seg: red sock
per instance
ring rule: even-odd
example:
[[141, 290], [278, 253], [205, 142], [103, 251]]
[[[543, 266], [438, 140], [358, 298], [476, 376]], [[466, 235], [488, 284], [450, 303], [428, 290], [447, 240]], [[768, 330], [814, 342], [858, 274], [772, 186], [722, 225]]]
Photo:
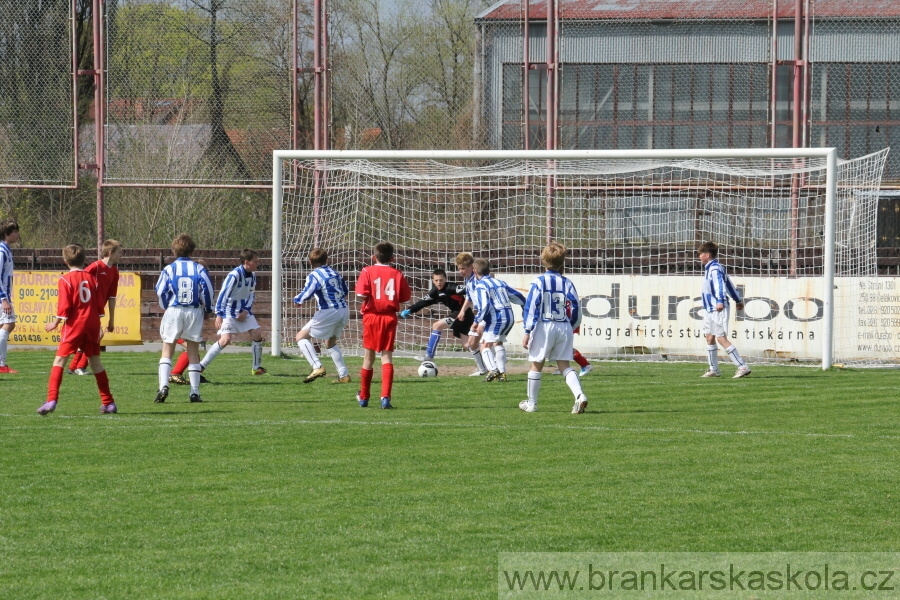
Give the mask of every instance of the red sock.
[[59, 391], [63, 377], [64, 372], [63, 367], [53, 366], [51, 369], [48, 385], [48, 390], [47, 401], [57, 401], [59, 396]]
[[370, 389], [374, 371], [371, 369], [366, 369], [362, 368], [360, 372], [360, 399], [367, 400], [370, 398]]
[[576, 363], [583, 368], [590, 364], [588, 360], [576, 349], [575, 349], [573, 354], [573, 358]]
[[113, 397], [109, 388], [109, 379], [104, 369], [98, 373], [94, 373], [99, 392], [100, 392], [101, 401], [104, 406], [113, 403], [114, 401]]
[[79, 369], [83, 369], [87, 366], [88, 362], [87, 358], [83, 352], [79, 350], [79, 351], [75, 353], [69, 368], [72, 370]]
[[189, 365], [189, 357], [186, 351], [180, 354], [171, 372], [172, 375], [179, 375], [183, 374]]
[[391, 398], [394, 369], [393, 364], [382, 364], [381, 396]]

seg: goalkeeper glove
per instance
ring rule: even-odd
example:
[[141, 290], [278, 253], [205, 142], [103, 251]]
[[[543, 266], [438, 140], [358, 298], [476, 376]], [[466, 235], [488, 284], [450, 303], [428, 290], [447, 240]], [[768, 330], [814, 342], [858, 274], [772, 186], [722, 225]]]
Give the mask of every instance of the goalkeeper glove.
[[408, 318], [409, 317], [411, 313], [409, 309], [404, 309], [404, 310], [400, 312], [400, 317], [404, 319]]

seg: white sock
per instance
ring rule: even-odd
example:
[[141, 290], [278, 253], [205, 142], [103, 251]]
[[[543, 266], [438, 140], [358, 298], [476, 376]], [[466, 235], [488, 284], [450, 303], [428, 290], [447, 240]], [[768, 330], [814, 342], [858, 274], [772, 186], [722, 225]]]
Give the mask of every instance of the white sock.
[[205, 369], [216, 357], [221, 352], [222, 348], [217, 341], [211, 346], [208, 349], [205, 355], [199, 364]]
[[199, 394], [200, 379], [202, 367], [200, 363], [196, 364], [192, 364], [188, 366], [188, 373], [191, 391], [191, 394]]
[[318, 369], [322, 366], [317, 356], [314, 348], [309, 339], [305, 338], [298, 341], [298, 347], [313, 369]]
[[343, 355], [338, 345], [337, 344], [327, 349], [338, 371], [338, 377], [345, 377], [349, 375], [349, 371], [345, 363]]
[[745, 361], [742, 359], [736, 346], [733, 345], [726, 350], [726, 351], [734, 365], [738, 367], [745, 367], [746, 365]]
[[482, 373], [488, 372], [481, 355], [480, 351], [476, 349], [476, 350], [472, 351], [472, 356], [476, 363], [478, 370]]
[[542, 375], [541, 372], [535, 371], [529, 371], [527, 377], [527, 387], [528, 401], [536, 405], [541, 384], [541, 379]]
[[498, 369], [500, 373], [505, 373], [507, 360], [506, 357], [506, 351], [505, 346], [501, 345], [496, 345], [494, 348], [495, 357], [495, 361]]
[[568, 386], [576, 399], [583, 393], [579, 377], [577, 373], [573, 368], [569, 367], [562, 374]]
[[252, 341], [251, 346], [252, 355], [253, 359], [253, 370], [255, 371], [261, 367], [262, 354], [263, 348], [262, 341]]
[[8, 341], [10, 333], [7, 329], [0, 329], [0, 367], [6, 366], [6, 361], [8, 349]]
[[707, 349], [708, 357], [708, 361], [710, 370], [717, 372], [719, 371], [717, 349], [717, 345], [708, 345]]
[[171, 359], [161, 358], [158, 367], [158, 377], [159, 385], [158, 389], [160, 389], [167, 386], [172, 367], [171, 363]]
[[482, 359], [488, 371], [496, 371], [497, 369], [496, 363], [495, 365], [493, 348], [489, 347], [485, 347], [481, 352]]

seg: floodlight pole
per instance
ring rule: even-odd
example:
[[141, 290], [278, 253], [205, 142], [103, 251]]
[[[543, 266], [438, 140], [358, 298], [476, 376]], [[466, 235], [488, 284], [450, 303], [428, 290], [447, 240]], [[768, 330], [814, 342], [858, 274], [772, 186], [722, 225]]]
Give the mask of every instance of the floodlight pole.
[[530, 19], [529, 8], [530, 0], [524, 0], [523, 5], [524, 16], [523, 31], [523, 86], [522, 90], [523, 106], [523, 149], [527, 150], [531, 149], [530, 132], [530, 85], [529, 87], [531, 63], [530, 62], [530, 32], [529, 25]]
[[[546, 76], [547, 80], [546, 135], [546, 149], [550, 151], [559, 150], [559, 132], [558, 128], [559, 116], [559, 103], [558, 99], [559, 87], [559, 55], [558, 51], [559, 33], [559, 7], [558, 0], [547, 0], [546, 5], [547, 28], [546, 33]], [[554, 199], [556, 183], [556, 178], [552, 174], [547, 176], [546, 185], [547, 202], [546, 207], [546, 243], [552, 242], [554, 235]]]

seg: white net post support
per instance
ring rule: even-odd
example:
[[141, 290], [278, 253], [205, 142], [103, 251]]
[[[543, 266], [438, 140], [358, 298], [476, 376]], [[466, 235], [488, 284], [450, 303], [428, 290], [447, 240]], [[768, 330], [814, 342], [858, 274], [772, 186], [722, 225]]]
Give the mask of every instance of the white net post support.
[[[414, 283], [414, 300], [428, 290], [431, 268], [445, 266], [450, 280], [458, 283], [452, 259], [458, 251], [469, 251], [489, 259], [495, 271], [522, 290], [540, 269], [539, 253], [549, 233], [575, 251], [566, 273], [577, 278], [586, 314], [593, 313], [593, 324], [575, 342], [595, 357], [634, 358], [649, 354], [665, 359], [701, 359], [706, 343], [698, 339], [699, 241], [716, 241], [726, 252], [720, 258], [749, 299], [745, 312], [731, 315], [736, 345], [754, 361], [852, 364], [891, 359], [856, 346], [857, 337], [880, 337], [871, 331], [879, 322], [855, 317], [880, 308], [856, 306], [858, 291], [877, 275], [875, 256], [875, 207], [886, 151], [851, 161], [838, 161], [834, 148], [804, 149], [574, 150], [552, 151], [276, 151], [273, 157], [273, 234], [272, 353], [282, 353], [282, 337], [300, 326], [316, 307], [289, 308], [284, 299], [298, 292], [309, 269], [305, 254], [318, 243], [331, 253], [331, 264], [353, 285], [358, 268], [368, 262], [374, 243], [385, 239], [398, 245], [398, 262]], [[446, 316], [439, 310], [422, 319], [403, 321], [399, 352], [421, 354], [434, 316]], [[342, 345], [351, 352], [360, 348], [359, 322], [351, 323]], [[843, 326], [839, 357], [835, 362], [835, 322]], [[840, 310], [835, 314], [836, 276], [840, 277]], [[444, 335], [444, 356], [453, 349], [453, 337]], [[783, 324], [798, 325], [785, 333]]]
[[271, 324], [271, 352], [273, 356], [280, 356], [282, 349], [282, 318], [283, 296], [282, 250], [283, 173], [283, 158], [277, 150], [273, 155], [273, 201], [272, 212], [273, 218], [272, 257], [272, 278], [271, 295], [272, 301]]
[[822, 355], [822, 369], [825, 370], [831, 367], [833, 363], [834, 335], [834, 303], [835, 265], [835, 243], [837, 184], [837, 160], [836, 149], [828, 148], [826, 156], [826, 193], [824, 227], [824, 275], [823, 298], [824, 319], [825, 325], [823, 334]]

